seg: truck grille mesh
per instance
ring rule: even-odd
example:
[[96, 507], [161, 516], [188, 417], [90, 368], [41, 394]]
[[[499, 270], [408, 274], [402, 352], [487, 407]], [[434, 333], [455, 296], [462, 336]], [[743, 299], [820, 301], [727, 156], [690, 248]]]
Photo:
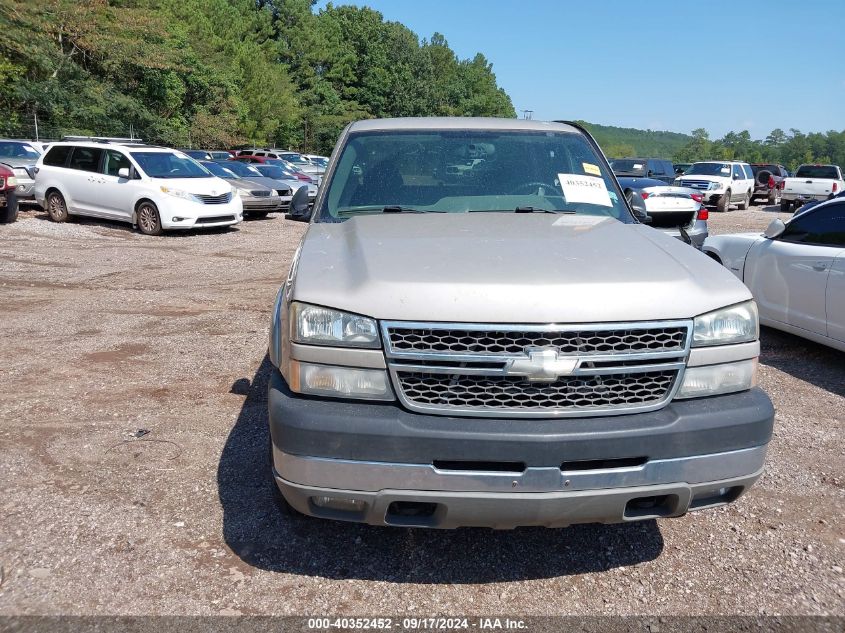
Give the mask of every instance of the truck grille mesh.
[[581, 325], [509, 325], [450, 323], [383, 322], [381, 326], [388, 367], [398, 399], [410, 410], [436, 414], [497, 417], [578, 417], [629, 413], [660, 408], [673, 397], [684, 369], [690, 344], [692, 322], [687, 320]]
[[666, 397], [677, 375], [678, 371], [658, 371], [635, 374], [618, 374], [562, 377], [552, 383], [534, 384], [517, 377], [463, 375], [451, 376], [398, 371], [397, 375], [402, 390], [407, 400], [425, 405], [471, 408], [516, 410], [521, 409], [573, 409], [578, 410], [611, 407], [621, 407], [659, 402]]
[[562, 354], [628, 353], [635, 352], [684, 350], [687, 331], [686, 327], [659, 327], [646, 329], [623, 329], [559, 332], [493, 330], [489, 331], [478, 331], [454, 329], [441, 329], [391, 328], [389, 332], [391, 348], [395, 351], [429, 353], [521, 355], [527, 347], [552, 347]]

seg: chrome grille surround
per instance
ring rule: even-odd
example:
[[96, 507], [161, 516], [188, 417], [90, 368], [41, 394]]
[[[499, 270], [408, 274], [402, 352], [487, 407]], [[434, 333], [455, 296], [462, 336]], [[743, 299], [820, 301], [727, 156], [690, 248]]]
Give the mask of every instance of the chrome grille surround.
[[232, 192], [228, 192], [217, 196], [202, 194], [193, 194], [198, 201], [204, 204], [226, 204], [230, 202], [232, 198]]
[[[659, 409], [671, 400], [680, 385], [688, 356], [692, 337], [692, 320], [648, 322], [548, 325], [382, 322], [381, 327], [388, 366], [394, 388], [401, 403], [412, 411], [454, 416], [559, 418], [625, 414]], [[569, 360], [574, 369], [547, 381], [513, 375], [512, 367], [516, 360], [529, 358], [529, 352], [555, 350], [557, 358]]]

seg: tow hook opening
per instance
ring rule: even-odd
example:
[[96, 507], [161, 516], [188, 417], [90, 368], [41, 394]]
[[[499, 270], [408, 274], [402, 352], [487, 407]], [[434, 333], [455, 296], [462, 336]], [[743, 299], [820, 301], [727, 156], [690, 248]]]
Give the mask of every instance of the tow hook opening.
[[744, 486], [734, 486], [732, 487], [725, 487], [697, 492], [690, 503], [689, 510], [694, 510], [718, 505], [722, 505], [733, 502], [743, 493]]
[[434, 526], [437, 520], [438, 510], [442, 504], [425, 502], [405, 501], [394, 501], [389, 504], [385, 517], [385, 522], [392, 525], [405, 526]]
[[638, 519], [670, 516], [676, 513], [679, 505], [679, 495], [669, 494], [633, 498], [628, 501], [625, 506], [624, 517], [630, 519]]

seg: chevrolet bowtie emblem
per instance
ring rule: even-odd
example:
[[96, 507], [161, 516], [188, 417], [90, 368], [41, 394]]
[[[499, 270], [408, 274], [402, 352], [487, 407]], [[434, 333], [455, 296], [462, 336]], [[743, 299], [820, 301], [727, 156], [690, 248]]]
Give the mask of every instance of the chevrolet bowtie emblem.
[[526, 348], [527, 357], [509, 360], [505, 368], [506, 376], [523, 376], [532, 382], [554, 382], [561, 376], [567, 376], [572, 374], [579, 362], [579, 357], [561, 357], [556, 349], [550, 348]]

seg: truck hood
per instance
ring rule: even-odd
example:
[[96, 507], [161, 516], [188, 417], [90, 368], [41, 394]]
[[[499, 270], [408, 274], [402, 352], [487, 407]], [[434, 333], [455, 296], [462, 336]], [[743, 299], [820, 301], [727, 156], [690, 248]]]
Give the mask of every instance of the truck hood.
[[645, 225], [625, 224], [610, 218], [545, 214], [478, 213], [470, 214], [363, 215], [340, 223], [312, 223], [303, 239], [293, 290], [295, 300], [333, 307], [381, 319], [497, 323], [576, 323], [687, 318], [752, 298], [748, 290], [730, 272], [686, 244]]

